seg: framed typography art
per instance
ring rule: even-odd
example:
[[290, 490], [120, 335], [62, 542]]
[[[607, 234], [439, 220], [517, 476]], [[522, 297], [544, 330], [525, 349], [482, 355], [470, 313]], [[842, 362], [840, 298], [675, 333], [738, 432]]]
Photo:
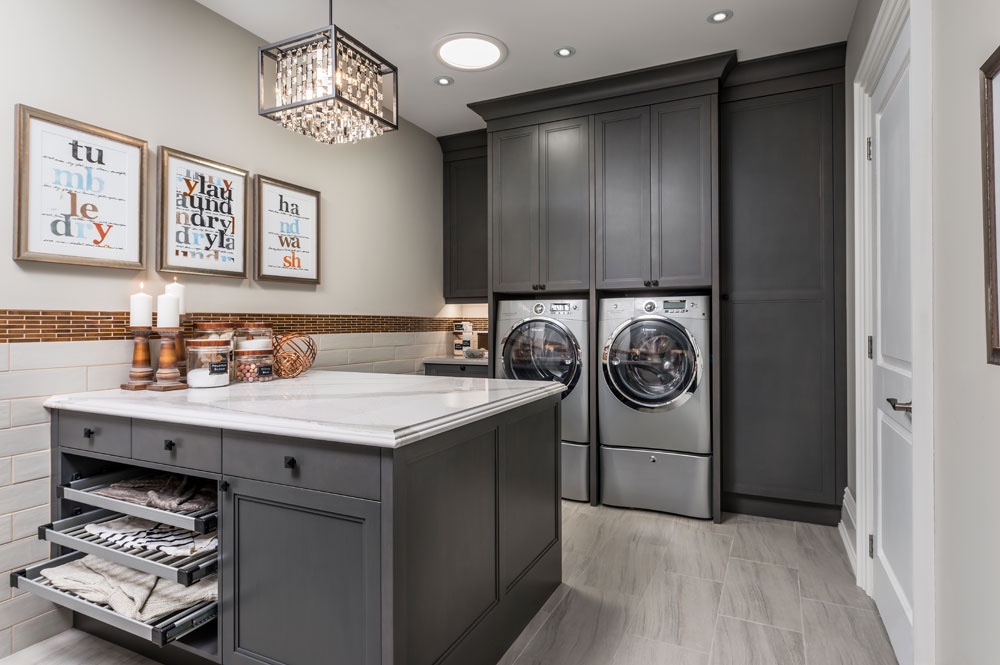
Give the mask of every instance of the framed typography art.
[[320, 192], [257, 174], [255, 192], [255, 276], [259, 280], [320, 284]]
[[248, 277], [248, 228], [250, 197], [248, 171], [161, 146], [160, 151], [158, 225], [159, 254], [158, 267], [159, 271], [244, 278]]
[[997, 234], [997, 219], [998, 211], [997, 196], [1000, 191], [1000, 180], [998, 150], [1000, 143], [1000, 48], [998, 48], [983, 65], [980, 72], [981, 92], [981, 106], [984, 218], [985, 258], [985, 278], [987, 339], [987, 362], [1000, 365], [1000, 277], [997, 264], [1000, 245]]
[[144, 225], [147, 143], [139, 139], [26, 106], [17, 104], [14, 259], [130, 269], [144, 269]]

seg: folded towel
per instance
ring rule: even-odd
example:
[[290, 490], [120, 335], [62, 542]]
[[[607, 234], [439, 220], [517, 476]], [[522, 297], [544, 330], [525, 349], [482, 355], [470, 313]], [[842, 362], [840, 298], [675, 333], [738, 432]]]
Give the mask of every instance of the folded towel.
[[216, 532], [200, 535], [193, 532], [129, 516], [113, 520], [97, 523], [87, 524], [84, 529], [89, 533], [127, 548], [158, 551], [175, 556], [187, 556], [217, 550], [218, 541]]
[[168, 473], [158, 473], [120, 481], [103, 488], [92, 490], [95, 494], [173, 512], [189, 512], [217, 507], [217, 486], [215, 481]]
[[56, 588], [73, 593], [91, 602], [108, 605], [115, 612], [127, 618], [147, 623], [178, 611], [192, 607], [204, 601], [217, 600], [217, 576], [205, 578], [188, 587], [101, 559], [91, 554], [63, 565], [40, 571]]

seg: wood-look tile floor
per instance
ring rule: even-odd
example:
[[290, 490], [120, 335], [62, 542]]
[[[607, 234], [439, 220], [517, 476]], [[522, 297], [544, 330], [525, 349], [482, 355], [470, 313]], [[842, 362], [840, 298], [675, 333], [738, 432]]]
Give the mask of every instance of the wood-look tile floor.
[[[836, 528], [733, 515], [718, 524], [659, 514], [563, 502], [564, 582], [497, 665], [896, 665], [881, 619], [870, 600], [857, 586]], [[2, 665], [156, 665], [147, 659], [73, 629], [4, 659]]]

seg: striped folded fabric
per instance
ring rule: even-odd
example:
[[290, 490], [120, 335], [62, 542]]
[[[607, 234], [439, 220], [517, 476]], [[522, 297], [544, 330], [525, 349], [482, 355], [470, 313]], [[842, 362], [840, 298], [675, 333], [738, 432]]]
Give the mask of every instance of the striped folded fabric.
[[216, 550], [218, 546], [217, 532], [198, 534], [183, 529], [133, 517], [124, 517], [109, 521], [89, 524], [84, 527], [87, 532], [111, 542], [128, 548], [158, 551], [175, 556], [187, 556]]

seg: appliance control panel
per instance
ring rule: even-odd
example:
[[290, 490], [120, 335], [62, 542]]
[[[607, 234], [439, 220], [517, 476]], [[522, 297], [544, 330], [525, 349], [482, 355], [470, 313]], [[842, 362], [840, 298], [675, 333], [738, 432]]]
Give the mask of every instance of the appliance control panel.
[[649, 298], [637, 299], [634, 304], [634, 309], [637, 313], [658, 314], [666, 316], [688, 315], [684, 318], [707, 316], [705, 297], [659, 297], [657, 298]]
[[536, 314], [541, 314], [545, 313], [547, 309], [548, 313], [555, 316], [564, 315], [568, 315], [579, 310], [579, 305], [575, 303], [563, 302], [553, 302], [548, 304], [547, 308], [544, 303], [536, 303], [531, 310]]

